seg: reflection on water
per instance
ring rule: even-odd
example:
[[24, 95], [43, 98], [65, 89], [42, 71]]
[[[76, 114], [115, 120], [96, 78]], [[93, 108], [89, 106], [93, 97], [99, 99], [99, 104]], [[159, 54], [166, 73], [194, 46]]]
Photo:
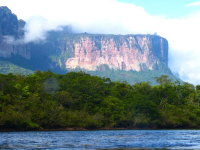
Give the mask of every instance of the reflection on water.
[[112, 149], [117, 150], [144, 150], [148, 149], [155, 150], [160, 149], [158, 150], [164, 149], [162, 150], [169, 149], [183, 149], [187, 150], [192, 149], [200, 149], [200, 130], [111, 130], [109, 131], [61, 131], [39, 132], [0, 132], [0, 149], [71, 149], [82, 150], [87, 149], [108, 150]]

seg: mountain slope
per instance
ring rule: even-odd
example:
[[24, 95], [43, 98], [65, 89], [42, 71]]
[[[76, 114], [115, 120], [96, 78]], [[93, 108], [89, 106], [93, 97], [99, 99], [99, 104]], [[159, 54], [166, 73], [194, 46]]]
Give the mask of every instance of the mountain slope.
[[[14, 72], [18, 72], [22, 69], [19, 73], [25, 74], [30, 73], [33, 71], [40, 70], [44, 71], [51, 70], [57, 73], [65, 73], [71, 71], [84, 71], [94, 75], [102, 76], [106, 78], [108, 77], [115, 81], [116, 80], [126, 81], [132, 84], [136, 82], [149, 81], [153, 84], [156, 84], [153, 78], [164, 74], [175, 80], [179, 79], [173, 75], [168, 67], [168, 42], [165, 38], [155, 35], [99, 35], [83, 33], [85, 34], [75, 34], [71, 33], [70, 29], [66, 27], [62, 31], [54, 32], [48, 32], [46, 41], [38, 43], [31, 42], [27, 43], [23, 42], [24, 33], [23, 28], [26, 24], [23, 20], [18, 20], [16, 15], [12, 14], [11, 10], [6, 7], [0, 7], [0, 60], [4, 61], [1, 66], [4, 71], [1, 73]], [[6, 61], [16, 65], [15, 67], [6, 67]], [[21, 68], [27, 69], [27, 73], [23, 69]], [[21, 69], [17, 68], [16, 66], [20, 67]]]
[[11, 73], [16, 74], [21, 74], [26, 75], [35, 73], [34, 72], [34, 71], [27, 69], [25, 69], [16, 65], [12, 64], [11, 62], [5, 61], [0, 60], [0, 73], [7, 74]]

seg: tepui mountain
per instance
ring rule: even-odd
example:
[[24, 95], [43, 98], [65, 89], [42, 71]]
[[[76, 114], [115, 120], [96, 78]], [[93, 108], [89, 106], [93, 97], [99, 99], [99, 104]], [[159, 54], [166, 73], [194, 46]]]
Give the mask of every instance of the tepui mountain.
[[116, 35], [94, 34], [81, 33], [79, 34], [72, 33], [69, 27], [63, 27], [63, 31], [49, 31], [45, 41], [35, 42], [25, 42], [23, 41], [25, 33], [24, 28], [26, 26], [26, 22], [18, 19], [16, 15], [12, 13], [10, 9], [5, 6], [0, 8], [0, 68], [0, 73], [7, 73], [11, 72], [16, 73], [27, 74], [32, 73], [37, 70], [45, 71], [50, 70], [56, 73], [66, 73], [69, 71], [84, 71], [91, 74], [100, 76], [114, 80], [126, 81], [131, 84], [138, 82], [149, 81], [153, 84], [156, 84], [154, 77], [157, 77], [163, 75], [167, 75], [174, 80], [180, 80], [173, 75], [168, 67], [168, 40], [157, 35], [135, 35], [131, 34], [127, 35]]

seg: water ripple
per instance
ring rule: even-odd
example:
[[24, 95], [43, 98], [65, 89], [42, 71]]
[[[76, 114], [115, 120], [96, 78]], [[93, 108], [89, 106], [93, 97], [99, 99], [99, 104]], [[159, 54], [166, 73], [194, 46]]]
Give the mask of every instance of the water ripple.
[[117, 131], [111, 130], [113, 131], [62, 131], [40, 132], [0, 132], [0, 149], [73, 149], [77, 150], [96, 149], [103, 150], [110, 149], [122, 150], [149, 149], [154, 150], [163, 149], [186, 149], [184, 150], [200, 149], [200, 130], [115, 130]]

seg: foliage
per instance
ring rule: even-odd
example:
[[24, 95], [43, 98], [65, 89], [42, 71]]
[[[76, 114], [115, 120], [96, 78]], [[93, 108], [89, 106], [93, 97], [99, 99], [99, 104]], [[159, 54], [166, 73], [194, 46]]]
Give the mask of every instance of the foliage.
[[199, 85], [195, 87], [188, 83], [178, 84], [170, 79], [166, 75], [155, 78], [161, 84], [153, 86], [148, 82], [136, 83], [131, 85], [126, 82], [121, 82], [117, 81], [113, 82], [108, 78], [104, 78], [96, 76], [92, 76], [84, 72], [70, 72], [64, 75], [54, 73], [50, 71], [43, 72], [38, 70], [33, 74], [25, 76], [19, 74], [15, 75], [11, 73], [7, 75], [0, 74], [0, 129], [25, 130], [29, 130], [57, 128], [65, 128], [78, 127], [90, 129], [113, 128], [135, 128], [133, 127], [142, 128], [196, 128], [200, 126], [200, 111], [199, 107], [200, 97]]
[[131, 70], [129, 71], [125, 71], [109, 69], [109, 67], [105, 65], [100, 66], [98, 71], [85, 71], [88, 73], [92, 75], [97, 75], [103, 77], [109, 78], [113, 81], [118, 81], [120, 80], [121, 82], [126, 81], [130, 84], [135, 84], [138, 82], [150, 82], [151, 85], [157, 85], [160, 83], [156, 81], [156, 77], [157, 78], [163, 75], [164, 75], [169, 77], [173, 82], [177, 81], [181, 83], [180, 84], [184, 82], [180, 80], [180, 79], [174, 76], [171, 72], [169, 68], [162, 64], [159, 64], [157, 67], [157, 69], [143, 71], [139, 71], [139, 72]]
[[0, 73], [7, 74], [12, 73], [16, 74], [20, 73], [24, 75], [33, 74], [34, 72], [34, 71], [27, 69], [23, 69], [25, 68], [20, 67], [9, 62], [0, 60]]

